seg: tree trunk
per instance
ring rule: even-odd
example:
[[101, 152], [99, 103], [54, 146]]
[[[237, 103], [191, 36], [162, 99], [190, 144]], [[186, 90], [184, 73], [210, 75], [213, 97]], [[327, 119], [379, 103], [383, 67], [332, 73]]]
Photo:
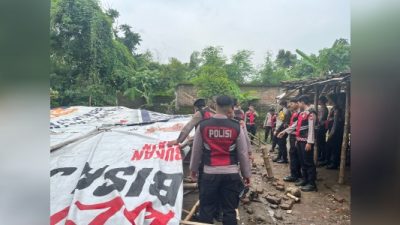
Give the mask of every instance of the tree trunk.
[[341, 148], [341, 157], [339, 174], [339, 178], [338, 183], [343, 185], [344, 181], [344, 177], [346, 160], [346, 152], [348, 143], [349, 135], [349, 128], [350, 108], [350, 82], [346, 82], [346, 97], [345, 116], [344, 131], [343, 136], [343, 140]]

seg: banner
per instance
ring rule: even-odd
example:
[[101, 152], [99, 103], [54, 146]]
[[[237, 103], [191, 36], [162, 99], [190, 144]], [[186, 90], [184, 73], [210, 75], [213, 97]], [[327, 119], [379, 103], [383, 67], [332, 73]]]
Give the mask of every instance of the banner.
[[[166, 147], [166, 141], [176, 139], [184, 124], [189, 121], [189, 117], [172, 119], [167, 122], [157, 122], [145, 125], [127, 126], [114, 126], [95, 135], [73, 142], [51, 153], [50, 159], [51, 209], [50, 225], [67, 224], [90, 224], [94, 225], [109, 224], [165, 225], [178, 224], [181, 218], [183, 191], [182, 183], [183, 175], [181, 151], [178, 146]], [[96, 126], [103, 126], [108, 121], [118, 122], [114, 113], [110, 113], [99, 119], [87, 117], [85, 121], [93, 121], [87, 124], [99, 123]], [[75, 118], [79, 109], [65, 114], [58, 112], [53, 121], [57, 121]], [[62, 132], [67, 133], [80, 124], [71, 124], [67, 127], [51, 128], [56, 131], [52, 136]], [[174, 117], [168, 115], [158, 114], [152, 114], [158, 116], [157, 120]], [[106, 112], [110, 107], [106, 107], [101, 111]], [[84, 114], [94, 109], [88, 109]], [[130, 115], [124, 115], [127, 119]]]

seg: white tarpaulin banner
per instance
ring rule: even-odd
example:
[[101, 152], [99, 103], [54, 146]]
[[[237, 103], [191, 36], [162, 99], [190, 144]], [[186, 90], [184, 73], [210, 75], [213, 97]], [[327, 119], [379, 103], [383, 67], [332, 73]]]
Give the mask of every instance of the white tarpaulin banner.
[[[51, 119], [53, 124], [51, 136], [60, 135], [67, 137], [77, 131], [84, 131], [83, 127], [91, 125], [99, 127], [107, 124], [108, 128], [92, 136], [80, 139], [66, 145], [51, 153], [51, 169], [50, 173], [51, 193], [51, 225], [68, 224], [90, 224], [94, 225], [107, 224], [147, 224], [154, 225], [179, 224], [181, 217], [183, 194], [182, 181], [183, 177], [182, 158], [179, 146], [167, 147], [165, 141], [176, 139], [184, 124], [191, 118], [170, 119], [173, 116], [148, 112], [147, 122], [142, 117], [136, 120], [128, 112], [139, 111], [121, 107], [106, 107], [97, 111], [109, 112], [104, 117], [100, 117], [95, 113], [98, 118], [93, 118], [86, 116], [85, 120], [90, 122], [83, 124], [69, 122], [67, 127], [53, 127], [61, 121], [75, 121], [71, 118], [80, 118], [89, 112], [94, 112], [94, 107], [79, 107], [83, 113], [77, 114], [79, 110], [55, 117]], [[125, 126], [112, 126], [120, 123], [122, 117], [132, 124], [137, 124], [141, 121], [147, 123], [163, 120], [170, 120], [167, 122], [157, 122], [145, 125]], [[119, 118], [115, 112], [123, 112]], [[57, 138], [52, 138], [52, 146]], [[156, 116], [152, 120], [151, 114]]]

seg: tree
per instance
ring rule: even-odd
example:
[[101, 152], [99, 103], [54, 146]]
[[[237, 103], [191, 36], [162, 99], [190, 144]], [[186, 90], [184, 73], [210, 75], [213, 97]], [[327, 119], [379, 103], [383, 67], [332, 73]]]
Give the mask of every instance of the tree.
[[204, 48], [201, 54], [203, 63], [205, 63], [202, 65], [211, 66], [222, 67], [224, 66], [226, 62], [226, 57], [223, 55], [222, 50], [223, 52], [222, 47], [218, 46], [217, 47], [211, 46]]
[[282, 49], [278, 52], [275, 63], [276, 61], [277, 66], [284, 68], [289, 68], [295, 65], [297, 60], [297, 56], [289, 51], [284, 51], [286, 50]]
[[227, 71], [229, 79], [233, 80], [237, 83], [244, 83], [246, 79], [250, 77], [250, 75], [254, 73], [254, 69], [252, 64], [251, 62], [251, 58], [252, 52], [247, 50], [241, 50], [234, 54], [231, 58], [231, 63], [227, 65]]
[[122, 31], [124, 35], [123, 37], [119, 37], [119, 40], [133, 53], [142, 40], [139, 34], [131, 31], [131, 29], [132, 27], [126, 24], [124, 24], [120, 26], [120, 30]]

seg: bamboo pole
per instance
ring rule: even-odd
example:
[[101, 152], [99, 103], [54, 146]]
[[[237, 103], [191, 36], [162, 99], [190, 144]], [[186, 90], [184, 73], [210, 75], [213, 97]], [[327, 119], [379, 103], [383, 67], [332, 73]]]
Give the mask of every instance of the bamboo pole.
[[[318, 91], [319, 93], [318, 87], [316, 84], [314, 88], [315, 89], [314, 102], [315, 111], [317, 112], [316, 121], [314, 122], [318, 123], [318, 101], [319, 95]], [[318, 163], [318, 148], [317, 141], [315, 141], [314, 144], [314, 162], [316, 166]]]
[[194, 213], [195, 213], [196, 209], [199, 205], [199, 199], [192, 208], [189, 213], [185, 218], [183, 221], [186, 221], [190, 220]]
[[344, 126], [343, 139], [341, 149], [341, 157], [339, 175], [338, 183], [343, 185], [344, 181], [344, 176], [346, 160], [346, 153], [349, 135], [349, 127], [350, 107], [350, 82], [346, 82], [346, 97], [345, 116], [345, 121]]
[[[268, 178], [272, 178], [274, 177], [273, 173], [272, 168], [268, 154], [269, 153], [263, 152], [263, 158], [265, 167], [267, 172]], [[264, 151], [267, 151], [267, 149], [264, 149]]]

